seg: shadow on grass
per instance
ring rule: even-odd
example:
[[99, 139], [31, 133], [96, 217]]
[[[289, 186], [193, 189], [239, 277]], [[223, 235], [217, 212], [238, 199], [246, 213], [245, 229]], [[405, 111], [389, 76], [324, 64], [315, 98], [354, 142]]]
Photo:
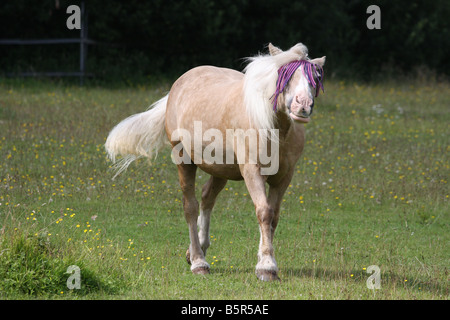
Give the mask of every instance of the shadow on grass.
[[[327, 269], [319, 267], [313, 268], [294, 268], [280, 269], [279, 275], [281, 279], [281, 283], [288, 281], [294, 278], [305, 279], [315, 279], [323, 281], [334, 281], [350, 283], [353, 282], [359, 283], [365, 287], [368, 279], [372, 274], [362, 270], [354, 270], [344, 271]], [[419, 293], [425, 291], [445, 297], [449, 295], [448, 286], [445, 285], [444, 280], [440, 281], [436, 279], [426, 279], [423, 277], [418, 277], [410, 274], [402, 275], [391, 272], [381, 272], [380, 277], [380, 281], [381, 289], [386, 288], [403, 288], [407, 290], [415, 290]], [[241, 277], [246, 274], [250, 277], [256, 277], [254, 268], [244, 267], [233, 268], [232, 270], [222, 267], [214, 267], [211, 272], [211, 277], [215, 274], [221, 274], [222, 276], [235, 275]]]
[[[409, 274], [397, 274], [393, 272], [385, 272], [381, 271], [380, 278], [380, 282], [381, 288], [385, 287], [390, 288], [400, 288], [402, 287], [408, 290], [428, 291], [437, 294], [448, 295], [448, 287], [444, 283], [434, 279], [426, 279]], [[319, 267], [314, 268], [293, 268], [281, 270], [281, 275], [287, 276], [287, 278], [295, 277], [300, 278], [314, 278], [323, 280], [346, 281], [346, 282], [353, 281], [366, 285], [368, 279], [372, 274], [362, 270], [354, 270], [346, 271], [332, 270]]]

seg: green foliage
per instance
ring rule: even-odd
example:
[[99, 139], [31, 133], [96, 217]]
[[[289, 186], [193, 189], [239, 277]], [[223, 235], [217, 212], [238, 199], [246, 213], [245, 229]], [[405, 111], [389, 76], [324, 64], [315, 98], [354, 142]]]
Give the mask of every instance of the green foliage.
[[[0, 283], [0, 288], [3, 294], [6, 292], [16, 291], [22, 294], [41, 294], [47, 291], [57, 290], [58, 285], [62, 282], [62, 277], [63, 273], [56, 260], [52, 259], [49, 249], [45, 243], [37, 238], [29, 237], [23, 234], [14, 234], [12, 239], [4, 239], [1, 247], [2, 255], [0, 262], [0, 277], [2, 280]], [[20, 233], [16, 229], [15, 233]]]
[[[117, 290], [118, 281], [109, 279], [102, 275], [88, 262], [79, 258], [74, 250], [68, 250], [67, 246], [50, 242], [49, 233], [36, 230], [36, 226], [21, 226], [17, 223], [9, 224], [7, 219], [3, 219], [0, 240], [0, 298], [14, 298], [18, 296], [27, 297], [51, 297], [68, 291], [73, 295], [85, 296], [89, 294], [101, 292], [113, 295]], [[69, 290], [66, 283], [70, 275], [66, 269], [73, 264], [80, 268], [81, 285], [79, 289], [73, 289]]]
[[[306, 43], [313, 57], [327, 55], [327, 74], [368, 80], [381, 74], [385, 77], [387, 72], [392, 76], [401, 73], [409, 74], [419, 67], [424, 67], [438, 74], [450, 75], [449, 48], [450, 32], [447, 20], [450, 15], [450, 4], [447, 0], [425, 1], [376, 1], [381, 10], [381, 30], [369, 30], [366, 26], [367, 15], [366, 10], [374, 1], [347, 1], [343, 0], [327, 1], [307, 0], [303, 1], [281, 0], [258, 1], [254, 0], [185, 0], [181, 1], [161, 0], [146, 1], [132, 0], [126, 2], [112, 0], [107, 3], [103, 1], [86, 1], [90, 38], [100, 41], [101, 45], [89, 46], [87, 69], [101, 79], [118, 79], [143, 78], [160, 73], [177, 75], [197, 65], [208, 64], [242, 69], [243, 58], [264, 50], [264, 46], [271, 42], [285, 49], [298, 42]], [[65, 11], [68, 5], [81, 3], [77, 1], [61, 0], [58, 9], [53, 1], [17, 0], [3, 4], [0, 14], [0, 28], [3, 38], [63, 38], [79, 37], [79, 30], [68, 30], [65, 23], [68, 16]], [[78, 70], [79, 45], [43, 45], [39, 46], [0, 46], [0, 67], [3, 72], [32, 71]]]

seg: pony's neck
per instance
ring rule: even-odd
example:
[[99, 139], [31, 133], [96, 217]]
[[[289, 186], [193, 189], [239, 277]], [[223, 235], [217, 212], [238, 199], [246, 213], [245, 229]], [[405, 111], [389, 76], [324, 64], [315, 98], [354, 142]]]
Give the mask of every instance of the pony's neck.
[[291, 120], [288, 115], [284, 112], [280, 110], [281, 111], [276, 112], [276, 119], [275, 126], [279, 131], [279, 139], [281, 140], [285, 140], [288, 133], [292, 126], [293, 125]]

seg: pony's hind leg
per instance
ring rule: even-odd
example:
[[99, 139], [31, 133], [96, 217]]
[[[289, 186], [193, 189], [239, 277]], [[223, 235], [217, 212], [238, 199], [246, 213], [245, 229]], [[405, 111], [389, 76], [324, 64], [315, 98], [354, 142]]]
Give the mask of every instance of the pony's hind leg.
[[180, 185], [183, 195], [183, 205], [185, 217], [188, 224], [189, 230], [190, 241], [188, 261], [191, 265], [191, 271], [196, 274], [205, 274], [209, 273], [210, 266], [206, 261], [202, 250], [200, 246], [197, 229], [197, 221], [199, 208], [199, 204], [195, 197], [195, 177], [197, 166], [194, 164], [178, 164], [178, 170]]
[[210, 224], [210, 216], [217, 197], [221, 190], [223, 189], [227, 182], [227, 180], [222, 178], [211, 176], [207, 183], [203, 186], [202, 191], [202, 199], [200, 207], [200, 215], [198, 219], [199, 239], [201, 247], [205, 256], [206, 256], [206, 252], [210, 245], [210, 238], [209, 234]]

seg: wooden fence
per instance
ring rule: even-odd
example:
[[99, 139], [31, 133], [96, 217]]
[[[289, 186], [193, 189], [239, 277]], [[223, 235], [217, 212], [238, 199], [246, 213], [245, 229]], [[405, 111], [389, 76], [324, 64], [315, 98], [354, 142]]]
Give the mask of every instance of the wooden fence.
[[27, 40], [13, 39], [0, 39], [0, 45], [7, 45], [11, 46], [20, 45], [50, 45], [73, 44], [80, 44], [79, 63], [79, 71], [69, 72], [61, 72], [57, 71], [51, 72], [22, 72], [7, 75], [12, 76], [35, 77], [40, 76], [57, 77], [72, 76], [79, 77], [80, 81], [80, 85], [83, 85], [85, 77], [92, 76], [94, 75], [90, 73], [86, 73], [86, 65], [88, 45], [92, 45], [99, 44], [99, 42], [89, 39], [88, 38], [88, 16], [85, 9], [84, 1], [81, 2], [81, 22], [80, 37], [78, 38], [43, 39], [31, 39]]

